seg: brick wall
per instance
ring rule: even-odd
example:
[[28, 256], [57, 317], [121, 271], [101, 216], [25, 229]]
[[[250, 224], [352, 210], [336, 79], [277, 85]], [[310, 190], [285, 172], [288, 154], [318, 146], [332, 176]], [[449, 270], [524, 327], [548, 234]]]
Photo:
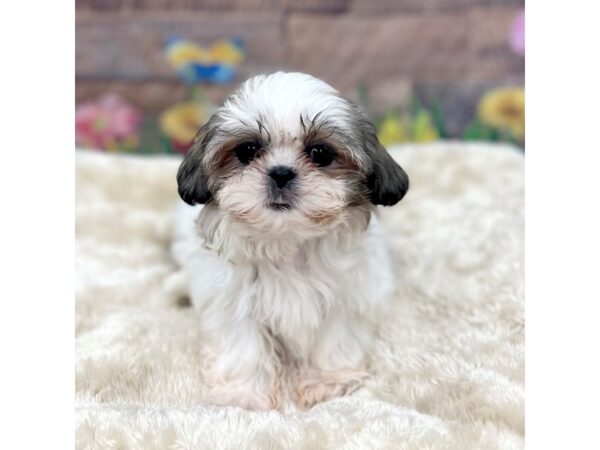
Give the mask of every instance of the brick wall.
[[[118, 92], [147, 110], [160, 110], [184, 97], [185, 91], [166, 62], [162, 51], [165, 38], [174, 33], [205, 44], [223, 37], [238, 36], [244, 39], [248, 49], [248, 57], [242, 68], [243, 76], [280, 69], [307, 71], [324, 79], [355, 99], [358, 85], [367, 86], [370, 112], [377, 113], [408, 102], [414, 93], [423, 99], [439, 99], [451, 120], [450, 130], [462, 127], [482, 91], [492, 86], [523, 83], [523, 60], [511, 53], [506, 43], [509, 25], [522, 6], [521, 0], [237, 0], [76, 0], [76, 99], [80, 101], [109, 90]], [[218, 102], [227, 92], [221, 88], [215, 88], [211, 93]]]

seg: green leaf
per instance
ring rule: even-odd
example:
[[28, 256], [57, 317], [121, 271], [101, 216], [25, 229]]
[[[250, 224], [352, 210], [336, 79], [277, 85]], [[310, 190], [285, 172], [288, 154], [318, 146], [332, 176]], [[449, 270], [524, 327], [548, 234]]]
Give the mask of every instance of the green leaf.
[[445, 122], [445, 119], [443, 111], [439, 102], [437, 100], [433, 102], [431, 110], [431, 114], [434, 125], [437, 129], [440, 137], [442, 139], [449, 137], [448, 134]]
[[495, 142], [501, 140], [502, 136], [499, 130], [495, 128], [490, 127], [484, 124], [477, 118], [476, 118], [468, 125], [463, 134], [463, 139], [468, 140], [484, 140], [491, 141]]
[[411, 99], [410, 113], [413, 118], [417, 116], [421, 111], [423, 109], [423, 105], [419, 99], [416, 95], [413, 95]]

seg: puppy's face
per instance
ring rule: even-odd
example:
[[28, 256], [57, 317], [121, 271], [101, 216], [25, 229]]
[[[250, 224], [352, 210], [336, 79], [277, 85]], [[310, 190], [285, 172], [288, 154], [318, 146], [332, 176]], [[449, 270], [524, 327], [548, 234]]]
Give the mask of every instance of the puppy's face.
[[345, 220], [352, 208], [365, 208], [371, 204], [393, 205], [403, 197], [408, 188], [408, 176], [377, 141], [374, 127], [356, 107], [340, 97], [335, 90], [323, 82], [305, 74], [279, 72], [269, 76], [258, 76], [247, 81], [233, 94], [200, 131], [194, 145], [184, 160], [178, 172], [179, 192], [183, 200], [190, 204], [211, 202], [237, 222], [259, 232], [277, 232], [301, 230], [318, 234]]

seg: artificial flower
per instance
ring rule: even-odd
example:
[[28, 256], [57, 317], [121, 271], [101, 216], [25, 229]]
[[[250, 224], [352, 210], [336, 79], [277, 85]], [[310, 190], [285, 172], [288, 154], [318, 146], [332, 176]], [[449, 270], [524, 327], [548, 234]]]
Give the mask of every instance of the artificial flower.
[[85, 103], [78, 106], [75, 113], [76, 129], [76, 143], [81, 146], [115, 151], [120, 150], [132, 150], [136, 148], [139, 141], [138, 130], [141, 120], [141, 115], [139, 111], [116, 95], [108, 94], [95, 101]]
[[206, 82], [218, 84], [226, 84], [232, 82], [235, 78], [236, 73], [233, 67], [225, 64], [208, 64], [192, 63], [181, 67], [178, 71], [179, 75], [184, 82], [188, 84], [196, 84], [202, 82]]
[[525, 110], [525, 93], [523, 88], [500, 88], [487, 93], [480, 101], [478, 107], [478, 115], [482, 122], [497, 129], [508, 132], [518, 139], [522, 138], [524, 134]]
[[191, 144], [199, 129], [203, 125], [206, 116], [201, 105], [196, 102], [185, 102], [176, 105], [168, 109], [161, 114], [159, 119], [161, 130], [171, 139], [174, 146], [177, 150], [185, 153]]
[[241, 63], [245, 56], [245, 47], [243, 41], [238, 38], [221, 39], [213, 44], [209, 50], [212, 60], [227, 64], [234, 65]]
[[428, 111], [421, 109], [413, 119], [411, 124], [412, 140], [416, 142], [428, 142], [438, 140], [440, 136], [438, 131], [434, 124], [433, 117]]
[[408, 137], [405, 127], [398, 116], [394, 114], [390, 114], [381, 123], [378, 132], [378, 138], [381, 144], [386, 147], [392, 144], [407, 141]]
[[165, 51], [168, 60], [177, 71], [183, 81], [189, 84], [195, 84], [201, 82], [208, 82], [222, 84], [232, 82], [236, 75], [235, 66], [241, 62], [245, 56], [245, 50], [241, 40], [233, 38], [220, 40], [207, 49], [190, 41], [177, 37], [173, 37], [167, 43]]
[[395, 114], [388, 115], [381, 123], [378, 132], [378, 138], [382, 145], [386, 147], [392, 144], [409, 141], [414, 142], [429, 142], [439, 139], [439, 133], [435, 125], [431, 113], [424, 109], [419, 109], [415, 116], [409, 121], [404, 120]]
[[512, 50], [516, 53], [521, 56], [525, 56], [525, 14], [523, 10], [514, 20], [511, 25], [509, 37], [509, 44]]

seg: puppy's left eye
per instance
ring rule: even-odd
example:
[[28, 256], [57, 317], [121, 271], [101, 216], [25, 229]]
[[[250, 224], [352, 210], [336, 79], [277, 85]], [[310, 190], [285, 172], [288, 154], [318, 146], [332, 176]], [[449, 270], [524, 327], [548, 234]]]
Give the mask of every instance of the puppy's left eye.
[[334, 159], [334, 155], [333, 151], [324, 145], [312, 145], [307, 149], [308, 155], [312, 162], [321, 167], [327, 166], [332, 163]]
[[251, 142], [245, 142], [238, 145], [235, 149], [235, 153], [239, 160], [244, 164], [249, 164], [253, 160], [260, 148], [260, 145], [256, 142], [249, 141]]

